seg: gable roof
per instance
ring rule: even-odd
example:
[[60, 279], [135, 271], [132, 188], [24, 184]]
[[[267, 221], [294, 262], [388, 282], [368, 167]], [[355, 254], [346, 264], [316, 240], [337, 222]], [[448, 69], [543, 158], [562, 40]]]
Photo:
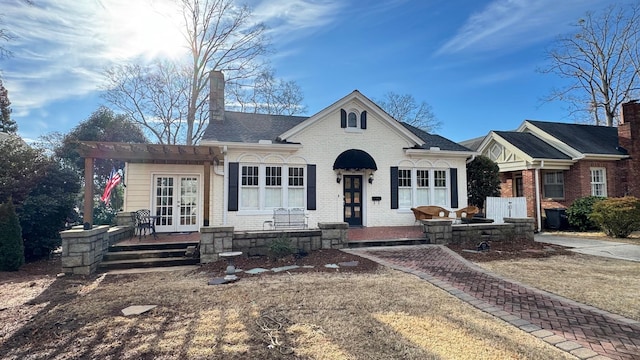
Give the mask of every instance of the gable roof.
[[565, 144], [583, 154], [623, 155], [628, 153], [619, 147], [618, 138], [618, 129], [613, 127], [551, 122], [526, 120], [519, 130], [526, 128], [526, 123], [530, 124], [555, 138], [559, 141]]
[[541, 139], [530, 133], [525, 132], [501, 131], [495, 131], [493, 132], [529, 156], [534, 159], [548, 159], [569, 160], [572, 158]]
[[203, 135], [202, 141], [238, 142], [243, 143], [257, 143], [261, 140], [270, 140], [274, 142], [278, 142], [278, 137], [283, 133], [304, 121], [309, 117], [296, 116], [276, 115], [224, 111], [224, 121], [210, 121]]
[[369, 109], [386, 119], [391, 127], [415, 144], [415, 149], [424, 149], [428, 150], [433, 147], [437, 147], [444, 151], [467, 152], [473, 151], [439, 135], [433, 135], [411, 125], [397, 121], [376, 104], [358, 91], [354, 91], [311, 117], [249, 113], [225, 111], [223, 121], [210, 121], [202, 137], [202, 142], [225, 142], [258, 144], [262, 140], [269, 140], [273, 143], [292, 144], [287, 140], [321, 118], [331, 111], [354, 99], [368, 105]]

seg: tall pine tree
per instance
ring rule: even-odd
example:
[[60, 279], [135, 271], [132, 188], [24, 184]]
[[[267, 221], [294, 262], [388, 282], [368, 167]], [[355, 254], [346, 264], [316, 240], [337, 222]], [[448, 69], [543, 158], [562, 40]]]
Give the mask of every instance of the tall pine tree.
[[17, 125], [15, 121], [11, 119], [10, 115], [11, 113], [10, 103], [8, 95], [8, 91], [3, 84], [2, 79], [0, 79], [0, 132], [15, 134], [17, 130]]

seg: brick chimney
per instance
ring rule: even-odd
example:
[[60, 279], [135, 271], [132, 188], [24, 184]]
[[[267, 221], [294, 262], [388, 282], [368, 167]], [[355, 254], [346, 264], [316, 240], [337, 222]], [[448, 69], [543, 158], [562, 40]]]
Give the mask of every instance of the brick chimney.
[[621, 111], [618, 129], [618, 145], [628, 151], [630, 158], [622, 161], [620, 165], [621, 175], [621, 184], [625, 189], [624, 193], [632, 196], [640, 197], [640, 103], [634, 100], [621, 105]]
[[220, 71], [211, 71], [209, 75], [210, 81], [209, 107], [210, 117], [210, 121], [223, 121], [225, 109], [224, 104], [225, 100], [224, 95], [225, 82], [223, 73]]

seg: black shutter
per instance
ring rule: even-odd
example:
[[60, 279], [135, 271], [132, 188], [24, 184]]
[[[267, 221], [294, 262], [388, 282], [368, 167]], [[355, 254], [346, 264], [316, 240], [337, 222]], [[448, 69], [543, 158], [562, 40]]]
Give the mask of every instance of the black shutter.
[[340, 110], [341, 114], [341, 128], [346, 128], [347, 126], [347, 114], [345, 110], [343, 109]]
[[390, 168], [391, 184], [391, 209], [398, 209], [399, 207], [398, 190], [398, 167], [392, 167]]
[[458, 200], [458, 194], [457, 173], [457, 168], [452, 168], [450, 169], [451, 195], [451, 207], [456, 209], [459, 205]]
[[239, 163], [235, 162], [230, 162], [228, 168], [229, 173], [228, 180], [229, 178], [228, 189], [228, 211], [238, 211], [238, 201], [239, 179]]
[[367, 112], [365, 111], [364, 110], [361, 114], [361, 129], [366, 129], [367, 127]]
[[307, 165], [307, 210], [316, 210], [316, 165]]

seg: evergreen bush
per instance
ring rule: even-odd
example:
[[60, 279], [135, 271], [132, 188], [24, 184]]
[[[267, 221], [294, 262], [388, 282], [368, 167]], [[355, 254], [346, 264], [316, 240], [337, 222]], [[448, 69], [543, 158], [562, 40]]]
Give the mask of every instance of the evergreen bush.
[[589, 218], [593, 210], [593, 204], [606, 198], [595, 196], [588, 196], [575, 200], [569, 207], [566, 212], [569, 224], [580, 231], [585, 231], [599, 229], [598, 224]]
[[289, 238], [285, 236], [282, 236], [273, 240], [269, 245], [269, 252], [270, 256], [274, 259], [280, 259], [295, 253], [296, 251]]
[[0, 271], [17, 271], [24, 263], [24, 249], [22, 239], [22, 233], [17, 214], [10, 198], [8, 202], [0, 204]]
[[628, 237], [633, 231], [640, 230], [640, 199], [630, 196], [619, 198], [608, 198], [598, 202], [593, 205], [593, 211], [590, 216], [590, 219], [597, 223], [607, 236], [622, 238]]

